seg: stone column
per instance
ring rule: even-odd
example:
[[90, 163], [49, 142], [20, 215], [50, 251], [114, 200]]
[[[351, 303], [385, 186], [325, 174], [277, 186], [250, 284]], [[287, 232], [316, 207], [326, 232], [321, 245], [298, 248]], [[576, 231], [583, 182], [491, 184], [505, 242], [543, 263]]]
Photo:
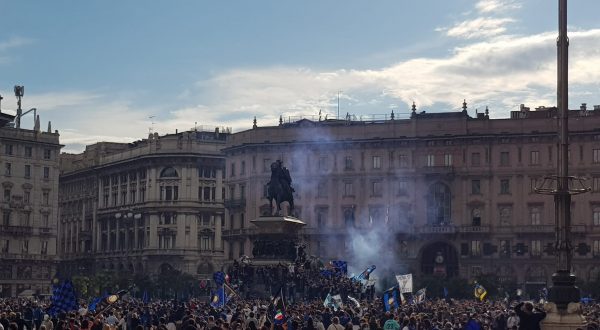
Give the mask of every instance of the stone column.
[[158, 215], [159, 214], [152, 214], [148, 215], [150, 231], [150, 236], [146, 239], [150, 240], [148, 242], [148, 247], [151, 249], [157, 249], [158, 247], [158, 236], [157, 229], [159, 220]]
[[222, 251], [223, 249], [222, 228], [221, 224], [222, 224], [223, 213], [217, 213], [213, 216], [214, 220], [215, 236], [214, 249], [217, 251]]

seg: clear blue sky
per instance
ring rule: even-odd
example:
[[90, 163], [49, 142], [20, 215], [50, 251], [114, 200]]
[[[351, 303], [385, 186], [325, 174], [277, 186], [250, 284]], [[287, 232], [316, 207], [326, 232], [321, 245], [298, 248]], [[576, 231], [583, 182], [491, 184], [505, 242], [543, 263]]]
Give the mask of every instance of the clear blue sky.
[[[0, 1], [0, 93], [3, 97], [2, 110], [11, 113], [16, 107], [12, 89], [15, 84], [25, 84], [24, 108], [38, 107], [43, 129], [49, 119], [59, 132], [66, 151], [80, 151], [85, 144], [106, 140], [126, 142], [146, 137], [149, 127], [162, 134], [189, 129], [195, 125], [226, 126], [239, 130], [250, 128], [255, 115], [260, 125], [276, 125], [279, 116], [316, 115], [320, 110], [331, 115], [336, 115], [339, 90], [341, 112], [357, 115], [399, 113], [402, 117], [414, 100], [421, 111], [456, 111], [466, 98], [471, 112], [489, 106], [493, 117], [505, 117], [521, 103], [532, 107], [555, 104], [557, 14], [558, 0], [389, 0], [367, 1], [342, 0], [270, 1], [98, 1], [21, 1]], [[571, 108], [579, 107], [579, 103], [600, 104], [600, 24], [597, 19], [599, 0], [578, 0], [569, 2], [569, 32], [571, 40]], [[32, 126], [32, 118], [25, 117], [23, 127]]]

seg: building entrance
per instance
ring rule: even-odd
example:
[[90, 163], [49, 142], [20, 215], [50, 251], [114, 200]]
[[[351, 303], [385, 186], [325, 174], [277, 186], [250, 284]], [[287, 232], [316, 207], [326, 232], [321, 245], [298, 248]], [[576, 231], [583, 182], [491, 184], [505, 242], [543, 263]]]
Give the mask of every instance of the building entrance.
[[425, 275], [433, 275], [443, 277], [454, 277], [458, 275], [459, 266], [458, 259], [458, 255], [456, 249], [450, 244], [443, 242], [435, 242], [424, 247], [421, 256], [421, 272]]

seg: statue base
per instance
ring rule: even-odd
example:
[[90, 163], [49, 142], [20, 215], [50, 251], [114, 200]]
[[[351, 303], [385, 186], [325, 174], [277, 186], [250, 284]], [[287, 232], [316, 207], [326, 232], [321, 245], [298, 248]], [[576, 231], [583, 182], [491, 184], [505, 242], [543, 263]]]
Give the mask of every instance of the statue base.
[[584, 327], [585, 323], [585, 319], [582, 314], [582, 308], [580, 303], [568, 303], [566, 310], [559, 310], [556, 304], [551, 302], [549, 302], [544, 305], [544, 309], [547, 314], [545, 319], [540, 324], [542, 330], [569, 329], [576, 330]]
[[256, 233], [253, 237], [253, 250], [252, 248], [253, 262], [256, 264], [277, 264], [280, 262], [291, 262], [304, 255], [305, 255], [304, 247], [299, 238], [299, 233], [302, 227], [306, 225], [304, 222], [296, 218], [288, 216], [266, 216], [249, 221], [257, 227]]

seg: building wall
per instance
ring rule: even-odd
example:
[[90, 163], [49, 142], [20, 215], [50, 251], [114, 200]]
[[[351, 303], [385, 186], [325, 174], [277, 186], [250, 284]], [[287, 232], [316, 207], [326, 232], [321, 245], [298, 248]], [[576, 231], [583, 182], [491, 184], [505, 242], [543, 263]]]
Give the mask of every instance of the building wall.
[[0, 297], [15, 296], [26, 290], [35, 293], [50, 293], [51, 276], [55, 274], [58, 261], [56, 248], [58, 205], [59, 152], [61, 147], [58, 133], [41, 132], [32, 130], [5, 127], [0, 129], [0, 183], [2, 187], [2, 197], [0, 201], [1, 222], [0, 227]]
[[62, 258], [65, 272], [71, 274], [82, 274], [101, 271], [127, 271], [140, 274], [158, 274], [162, 269], [173, 268], [202, 277], [211, 276], [213, 271], [220, 268], [223, 262], [221, 227], [223, 212], [223, 175], [224, 159], [219, 150], [225, 145], [226, 133], [210, 132], [185, 132], [166, 136], [151, 135], [148, 139], [127, 144], [93, 145], [80, 155], [63, 155], [65, 171], [61, 174], [61, 220], [59, 240], [59, 252]]
[[[327, 258], [345, 258], [378, 264], [389, 262], [391, 270], [424, 273], [431, 272], [436, 252], [444, 252], [447, 271], [456, 266], [455, 275], [473, 277], [480, 273], [496, 273], [507, 280], [537, 282], [549, 280], [556, 262], [548, 248], [554, 241], [554, 205], [552, 196], [536, 194], [533, 188], [544, 183], [544, 177], [554, 175], [556, 160], [556, 108], [547, 108], [532, 112], [525, 108], [511, 113], [510, 119], [491, 119], [481, 113], [474, 119], [463, 112], [430, 114], [414, 112], [410, 119], [373, 121], [300, 121], [272, 127], [259, 127], [231, 135], [226, 150], [225, 255], [230, 259], [251, 254], [254, 234], [250, 221], [269, 211], [263, 188], [270, 178], [269, 164], [280, 158], [291, 171], [297, 208], [294, 214], [308, 224], [303, 233], [312, 254]], [[573, 217], [574, 271], [580, 278], [588, 279], [600, 270], [593, 261], [600, 256], [600, 133], [596, 129], [600, 123], [600, 111], [571, 111], [570, 127], [571, 133], [570, 174], [589, 179], [584, 184], [593, 188], [591, 193], [573, 196]], [[379, 247], [381, 260], [369, 255], [365, 258], [357, 241], [366, 241], [366, 247]]]

